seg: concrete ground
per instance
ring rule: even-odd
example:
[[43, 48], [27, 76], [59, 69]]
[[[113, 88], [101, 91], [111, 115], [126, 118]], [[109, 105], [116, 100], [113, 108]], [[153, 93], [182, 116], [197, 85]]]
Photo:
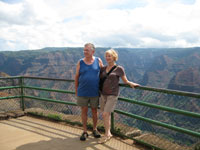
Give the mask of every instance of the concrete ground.
[[[0, 121], [0, 150], [144, 150], [144, 148], [134, 145], [133, 141], [127, 140], [125, 141], [121, 139], [114, 137], [111, 140], [104, 144], [98, 144], [98, 139], [92, 137], [90, 134], [89, 137], [86, 141], [79, 141], [79, 137], [83, 131], [78, 127], [71, 126], [64, 124], [58, 123], [27, 116], [23, 116], [15, 119], [3, 120]], [[91, 132], [88, 133], [91, 134]]]

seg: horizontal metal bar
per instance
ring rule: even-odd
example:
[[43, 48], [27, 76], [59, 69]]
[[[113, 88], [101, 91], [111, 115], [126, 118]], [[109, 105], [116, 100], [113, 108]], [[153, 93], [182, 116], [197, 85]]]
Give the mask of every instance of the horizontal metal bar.
[[24, 96], [24, 98], [34, 99], [37, 100], [44, 101], [57, 103], [64, 104], [77, 106], [77, 104], [72, 102], [66, 102], [64, 101], [51, 99], [47, 98], [43, 98], [31, 96]]
[[123, 98], [119, 97], [118, 99], [122, 101], [131, 103], [140, 105], [154, 108], [167, 111], [170, 112], [171, 112], [184, 115], [187, 116], [193, 117], [200, 118], [200, 113], [191, 112], [178, 109], [169, 107], [163, 106], [158, 105], [145, 102], [133, 100], [134, 99]]
[[5, 87], [0, 87], [0, 90], [13, 89], [17, 88], [21, 88], [21, 86], [7, 86]]
[[38, 87], [30, 86], [23, 86], [23, 88], [33, 89], [38, 90], [48, 91], [55, 92], [66, 93], [70, 94], [74, 94], [76, 93], [72, 91], [62, 90], [53, 89], [45, 88]]
[[74, 82], [74, 80], [70, 79], [72, 80], [65, 79], [51, 78], [42, 77], [28, 76], [21, 76], [24, 78], [35, 79], [46, 80], [50, 80], [61, 81]]
[[[159, 88], [150, 87], [146, 86], [138, 86], [140, 87], [136, 87], [136, 89], [146, 90], [158, 92], [170, 94], [172, 94], [191, 97], [197, 98], [200, 98], [200, 94], [198, 93], [189, 92], [183, 91], [174, 90]], [[74, 82], [74, 80], [61, 79], [51, 78], [40, 77], [30, 76], [15, 76], [13, 77], [0, 77], [0, 79], [6, 79], [21, 78], [39, 79], [46, 80], [64, 81], [70, 82]], [[130, 87], [129, 85], [120, 83], [119, 85], [122, 87], [127, 87], [131, 88]]]
[[[184, 91], [172, 90], [168, 89], [158, 88], [143, 86], [138, 86], [140, 87], [136, 87], [136, 89], [146, 90], [151, 91], [163, 93], [178, 95], [183, 96], [191, 97], [196, 98], [200, 98], [200, 94], [198, 93], [188, 92]], [[122, 87], [129, 87], [130, 89], [130, 86], [125, 84], [120, 83], [119, 85]]]
[[0, 80], [5, 79], [17, 79], [21, 77], [22, 76], [12, 76], [10, 77], [0, 77]]
[[[198, 93], [189, 92], [183, 91], [174, 90], [159, 88], [150, 87], [146, 86], [138, 86], [140, 87], [136, 87], [136, 89], [146, 90], [158, 92], [170, 94], [172, 94], [191, 97], [197, 98], [200, 98], [200, 94]], [[6, 79], [21, 78], [39, 79], [46, 80], [64, 81], [69, 82], [74, 82], [74, 80], [61, 79], [51, 78], [40, 77], [30, 76], [15, 76], [13, 77], [1, 77], [0, 79]], [[130, 87], [129, 85], [120, 83], [119, 85], [122, 87]]]
[[17, 98], [21, 98], [23, 96], [8, 96], [6, 97], [0, 97], [0, 100], [13, 99]]
[[119, 110], [115, 109], [117, 110], [114, 110], [115, 112], [126, 116], [131, 117], [136, 119], [146, 121], [144, 122], [149, 122], [149, 123], [164, 127], [165, 128], [166, 128], [177, 131], [183, 133], [194, 136], [200, 138], [200, 133], [198, 132], [193, 131], [186, 129], [174, 126], [169, 124], [163, 123], [159, 121], [154, 120], [147, 118], [143, 117], [133, 114], [129, 113]]
[[[190, 116], [198, 118], [200, 118], [200, 114], [192, 112], [190, 112], [174, 108], [163, 106], [152, 104], [144, 102], [134, 100], [125, 98], [121, 98], [120, 96], [119, 100], [125, 101], [131, 103], [137, 104], [150, 107], [155, 108], [162, 110], [168, 111], [169, 112], [173, 112], [178, 114], [187, 115], [185, 116]], [[67, 93], [71, 94], [75, 94], [76, 93], [72, 91], [60, 90], [52, 89], [44, 88], [36, 87], [28, 86], [24, 86], [24, 88], [29, 88], [31, 89], [42, 90], [56, 92]]]

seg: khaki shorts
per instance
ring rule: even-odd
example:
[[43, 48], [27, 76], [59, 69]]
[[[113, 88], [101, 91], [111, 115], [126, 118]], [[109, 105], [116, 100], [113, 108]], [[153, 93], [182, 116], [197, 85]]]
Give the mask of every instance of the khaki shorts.
[[99, 97], [83, 97], [77, 96], [77, 105], [81, 107], [84, 107], [87, 106], [87, 108], [89, 103], [92, 108], [97, 108], [99, 104]]
[[108, 95], [110, 96], [102, 95], [101, 94], [100, 101], [100, 110], [104, 112], [113, 112], [115, 108], [117, 102], [118, 96]]

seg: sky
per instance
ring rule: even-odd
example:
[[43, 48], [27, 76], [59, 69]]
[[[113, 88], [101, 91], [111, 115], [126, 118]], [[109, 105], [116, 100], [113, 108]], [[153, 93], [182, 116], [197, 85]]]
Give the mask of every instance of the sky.
[[29, 50], [40, 49], [46, 47], [83, 47], [84, 44], [89, 42], [94, 44], [97, 47], [107, 47], [152, 48], [196, 47], [200, 46], [200, 0], [0, 0], [0, 51], [9, 50], [13, 51], [20, 50]]

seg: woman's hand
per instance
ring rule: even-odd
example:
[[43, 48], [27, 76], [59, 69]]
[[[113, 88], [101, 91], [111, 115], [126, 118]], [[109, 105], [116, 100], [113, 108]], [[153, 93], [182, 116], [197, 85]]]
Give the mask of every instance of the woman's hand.
[[124, 83], [127, 84], [132, 88], [134, 88], [140, 86], [139, 84], [132, 82], [128, 81], [127, 77], [125, 76], [127, 75], [125, 75], [121, 77]]
[[134, 88], [140, 86], [139, 84], [132, 82], [129, 81], [128, 85], [132, 88]]

